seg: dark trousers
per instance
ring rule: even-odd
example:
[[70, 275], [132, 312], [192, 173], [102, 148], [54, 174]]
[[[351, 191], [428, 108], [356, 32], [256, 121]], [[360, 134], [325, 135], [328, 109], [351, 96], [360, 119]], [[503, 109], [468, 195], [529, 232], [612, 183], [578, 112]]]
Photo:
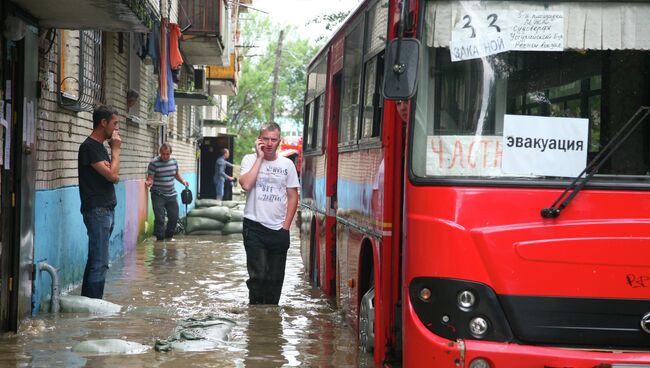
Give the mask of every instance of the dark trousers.
[[91, 298], [103, 298], [104, 287], [106, 274], [109, 267], [109, 239], [114, 227], [114, 209], [110, 208], [91, 208], [82, 213], [84, 223], [87, 229], [88, 239], [88, 257], [83, 277], [81, 295]]
[[287, 253], [290, 241], [288, 229], [273, 230], [266, 227], [257, 222], [244, 218], [243, 225], [243, 236], [247, 259], [247, 266], [249, 277], [246, 283], [249, 290], [249, 304], [278, 304], [280, 298], [284, 277]]
[[[152, 192], [151, 195], [153, 211], [154, 211], [154, 235], [159, 239], [168, 238], [172, 238], [175, 232], [177, 226], [179, 215], [179, 206], [175, 195], [171, 196], [166, 196]], [[167, 224], [165, 229], [165, 217], [167, 217]]]

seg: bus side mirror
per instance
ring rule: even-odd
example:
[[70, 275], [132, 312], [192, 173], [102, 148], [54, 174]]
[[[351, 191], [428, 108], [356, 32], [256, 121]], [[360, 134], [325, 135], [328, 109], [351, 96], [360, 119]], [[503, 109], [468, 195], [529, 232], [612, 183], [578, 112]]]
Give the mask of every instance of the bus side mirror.
[[393, 39], [389, 44], [387, 49], [385, 61], [384, 79], [383, 94], [385, 99], [392, 100], [403, 100], [411, 98], [415, 93], [417, 85], [418, 69], [420, 49], [420, 43], [417, 39], [411, 38]]

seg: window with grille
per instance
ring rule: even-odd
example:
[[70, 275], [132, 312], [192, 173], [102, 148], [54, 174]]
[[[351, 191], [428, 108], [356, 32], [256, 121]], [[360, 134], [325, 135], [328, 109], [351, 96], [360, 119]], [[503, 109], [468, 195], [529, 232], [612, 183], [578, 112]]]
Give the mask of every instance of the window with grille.
[[61, 107], [75, 111], [92, 111], [95, 105], [101, 103], [102, 79], [102, 35], [100, 31], [79, 31], [62, 30], [58, 31], [59, 41], [58, 102]]

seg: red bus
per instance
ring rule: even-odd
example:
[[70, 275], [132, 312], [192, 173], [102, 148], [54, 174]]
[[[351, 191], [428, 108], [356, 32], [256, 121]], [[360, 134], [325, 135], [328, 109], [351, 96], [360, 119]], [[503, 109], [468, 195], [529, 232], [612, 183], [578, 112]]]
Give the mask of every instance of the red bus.
[[[294, 136], [290, 135], [282, 137], [282, 142], [280, 143], [279, 152], [281, 156], [289, 158], [296, 166], [298, 175], [300, 175], [300, 170], [302, 163], [302, 136]], [[294, 133], [290, 131], [289, 134]]]
[[360, 349], [374, 352], [376, 365], [398, 363], [406, 367], [650, 367], [650, 130], [648, 122], [650, 95], [650, 1], [627, 2], [363, 0], [309, 65], [305, 106], [300, 220], [302, 257], [312, 282], [332, 297], [359, 334]]

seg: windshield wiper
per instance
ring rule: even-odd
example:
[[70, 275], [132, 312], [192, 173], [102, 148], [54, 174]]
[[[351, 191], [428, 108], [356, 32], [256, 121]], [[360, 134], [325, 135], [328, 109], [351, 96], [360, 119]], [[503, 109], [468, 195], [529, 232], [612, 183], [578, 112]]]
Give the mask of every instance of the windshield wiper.
[[641, 106], [634, 114], [591, 161], [587, 164], [585, 168], [572, 182], [563, 192], [550, 207], [543, 208], [540, 215], [544, 218], [554, 218], [558, 217], [563, 209], [568, 206], [571, 201], [585, 185], [598, 171], [611, 155], [618, 150], [618, 149], [637, 128], [650, 114], [650, 107]]

